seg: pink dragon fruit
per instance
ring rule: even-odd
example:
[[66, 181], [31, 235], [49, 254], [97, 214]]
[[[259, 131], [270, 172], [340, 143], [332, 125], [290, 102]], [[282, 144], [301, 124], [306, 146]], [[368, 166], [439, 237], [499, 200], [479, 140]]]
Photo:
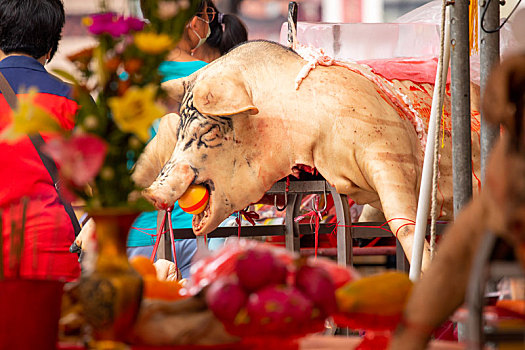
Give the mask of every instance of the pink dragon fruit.
[[250, 320], [252, 327], [257, 327], [260, 334], [277, 335], [288, 335], [301, 334], [305, 326], [307, 326], [312, 313], [312, 302], [309, 300], [294, 287], [283, 285], [273, 285], [262, 289], [250, 295], [246, 306], [247, 314]]
[[248, 297], [245, 291], [235, 279], [229, 278], [220, 278], [210, 285], [206, 292], [206, 301], [210, 310], [211, 310], [217, 318], [223, 322], [227, 322], [232, 323], [240, 309], [245, 306]]
[[280, 284], [285, 283], [287, 275], [287, 269], [285, 265], [273, 255], [270, 251], [258, 248], [259, 249], [250, 249], [240, 255], [237, 260], [235, 266], [235, 271], [238, 277], [240, 283], [247, 291], [255, 291], [265, 286], [273, 284]]
[[337, 311], [337, 305], [335, 295], [335, 286], [329, 274], [321, 267], [304, 264], [305, 265], [300, 266], [295, 276], [295, 286], [320, 309], [322, 316], [328, 316]]

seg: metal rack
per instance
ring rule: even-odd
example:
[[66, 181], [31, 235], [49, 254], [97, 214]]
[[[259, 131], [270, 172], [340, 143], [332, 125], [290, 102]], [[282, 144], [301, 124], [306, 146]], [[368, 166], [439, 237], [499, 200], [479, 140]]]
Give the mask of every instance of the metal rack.
[[[285, 247], [290, 251], [299, 252], [300, 248], [300, 234], [311, 234], [310, 225], [295, 223], [294, 218], [298, 216], [302, 197], [306, 194], [332, 194], [339, 224], [336, 229], [337, 239], [337, 262], [342, 265], [352, 265], [352, 243], [351, 220], [347, 196], [337, 193], [336, 189], [323, 180], [314, 180], [312, 181], [291, 181], [287, 190], [285, 181], [278, 181], [266, 194], [275, 195], [285, 194], [287, 198], [286, 203], [286, 213], [284, 225], [242, 226], [241, 237], [253, 237], [285, 235]], [[205, 238], [194, 236], [192, 229], [174, 229], [174, 238], [179, 239], [197, 238], [198, 249], [205, 249]], [[161, 235], [161, 241], [159, 245], [158, 256], [165, 259], [172, 259], [170, 238], [166, 235]], [[210, 238], [236, 236], [238, 227], [219, 227], [206, 236]], [[324, 223], [320, 228], [319, 233], [328, 233], [333, 231]], [[164, 215], [163, 211], [159, 213], [158, 226], [161, 225], [161, 219]]]
[[[338, 223], [336, 230], [337, 242], [336, 253], [338, 265], [353, 265], [353, 253], [357, 248], [353, 247], [353, 238], [371, 239], [379, 237], [392, 237], [392, 233], [383, 229], [379, 228], [385, 222], [352, 223], [350, 213], [347, 196], [339, 193], [324, 180], [299, 180], [290, 182], [286, 192], [286, 181], [278, 181], [266, 194], [279, 195], [286, 193], [286, 213], [283, 225], [250, 225], [242, 226], [241, 237], [284, 236], [286, 248], [291, 251], [300, 252], [300, 236], [313, 234], [311, 225], [296, 223], [293, 218], [298, 217], [301, 201], [304, 195], [313, 194], [331, 194], [334, 202]], [[198, 249], [206, 249], [205, 237], [196, 237], [191, 228], [173, 230], [175, 239], [186, 239], [197, 238]], [[158, 253], [158, 257], [171, 260], [172, 259], [170, 239], [168, 235], [161, 235]], [[399, 241], [396, 240], [395, 254], [396, 258], [396, 266], [398, 270], [408, 271], [409, 265]], [[219, 227], [206, 236], [208, 238], [238, 236], [238, 227]], [[319, 224], [319, 234], [327, 234], [334, 231], [334, 224]], [[438, 223], [438, 235], [442, 232], [447, 224]], [[165, 212], [159, 212], [159, 218], [158, 225], [160, 225]], [[163, 229], [167, 231], [167, 227]]]
[[522, 342], [525, 346], [525, 328], [518, 329], [502, 330], [495, 328], [489, 328], [485, 327], [483, 314], [485, 303], [485, 291], [487, 283], [490, 279], [505, 277], [525, 277], [524, 272], [520, 265], [515, 261], [496, 260], [491, 258], [494, 250], [497, 244], [498, 238], [491, 232], [486, 232], [482, 240], [478, 253], [474, 258], [472, 271], [467, 289], [466, 302], [468, 313], [466, 328], [467, 341], [469, 349], [483, 349], [486, 343], [493, 343], [497, 344], [510, 343], [517, 343]]

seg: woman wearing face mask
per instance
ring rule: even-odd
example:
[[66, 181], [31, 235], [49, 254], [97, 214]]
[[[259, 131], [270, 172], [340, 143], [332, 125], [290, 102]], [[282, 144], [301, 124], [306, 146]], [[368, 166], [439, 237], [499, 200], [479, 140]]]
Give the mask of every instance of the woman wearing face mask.
[[160, 65], [159, 70], [164, 77], [164, 81], [184, 77], [191, 74], [225, 53], [238, 44], [247, 40], [247, 31], [245, 25], [236, 15], [220, 13], [211, 0], [203, 0], [196, 14], [187, 24], [181, 39], [175, 48], [169, 54], [166, 61]]
[[[191, 74], [228, 51], [236, 45], [247, 40], [247, 31], [245, 26], [237, 16], [233, 15], [220, 13], [211, 0], [203, 0], [196, 14], [187, 24], [181, 39], [175, 48], [169, 54], [166, 61], [161, 64], [159, 70], [163, 77], [163, 81], [184, 77]], [[134, 223], [128, 237], [128, 257], [139, 255], [144, 255], [149, 257], [152, 253], [155, 242], [155, 238], [150, 234], [155, 231], [157, 223], [157, 211], [141, 213]], [[176, 240], [176, 249], [177, 263], [183, 278], [188, 278], [191, 261], [196, 250], [196, 239], [191, 239]], [[172, 220], [173, 228], [191, 228], [193, 215], [184, 213], [176, 201], [172, 213]], [[220, 244], [219, 239], [211, 239], [209, 247]], [[156, 136], [158, 121], [152, 127], [151, 134]]]

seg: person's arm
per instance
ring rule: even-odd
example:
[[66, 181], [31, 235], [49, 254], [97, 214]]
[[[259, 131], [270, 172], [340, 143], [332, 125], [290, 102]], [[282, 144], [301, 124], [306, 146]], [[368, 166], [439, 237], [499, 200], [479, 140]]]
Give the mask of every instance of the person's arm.
[[446, 232], [440, 244], [435, 258], [421, 280], [416, 283], [404, 311], [403, 320], [395, 334], [389, 349], [398, 350], [425, 349], [432, 331], [441, 324], [463, 303], [471, 269], [473, 256], [479, 245], [485, 228], [483, 195], [480, 195], [463, 210], [455, 222]]

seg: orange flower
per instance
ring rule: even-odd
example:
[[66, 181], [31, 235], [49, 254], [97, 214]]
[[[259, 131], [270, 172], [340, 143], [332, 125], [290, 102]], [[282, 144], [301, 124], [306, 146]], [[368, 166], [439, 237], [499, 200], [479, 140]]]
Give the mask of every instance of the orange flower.
[[140, 59], [136, 58], [132, 58], [130, 59], [125, 61], [124, 63], [124, 67], [125, 71], [129, 73], [129, 74], [133, 74], [137, 72], [142, 66], [143, 65], [143, 61]]
[[88, 65], [91, 60], [93, 56], [93, 54], [94, 48], [90, 47], [92, 48], [87, 48], [70, 55], [66, 57], [77, 66], [79, 67], [77, 68], [84, 70], [88, 68]]
[[91, 47], [90, 48], [86, 48], [82, 50], [67, 56], [67, 58], [71, 61], [80, 61], [80, 60], [84, 61], [88, 61], [92, 58], [94, 49], [95, 48]]
[[111, 72], [115, 72], [118, 68], [119, 64], [120, 66], [121, 60], [117, 57], [113, 57], [105, 61], [105, 65], [108, 71]]

